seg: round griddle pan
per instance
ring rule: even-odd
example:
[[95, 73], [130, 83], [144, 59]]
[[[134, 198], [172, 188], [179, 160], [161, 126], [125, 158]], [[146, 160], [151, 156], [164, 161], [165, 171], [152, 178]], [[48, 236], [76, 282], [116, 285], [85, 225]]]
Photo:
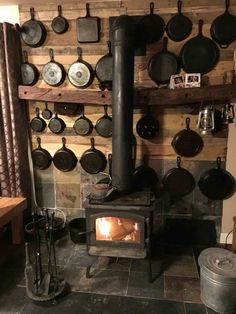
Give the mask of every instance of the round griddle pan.
[[41, 170], [44, 170], [48, 168], [51, 164], [52, 160], [52, 158], [49, 152], [41, 147], [41, 141], [40, 137], [37, 137], [38, 147], [32, 151], [32, 160], [35, 167]]
[[203, 20], [199, 20], [199, 30], [198, 35], [192, 38], [185, 43], [181, 50], [179, 55], [181, 62], [183, 68], [186, 73], [198, 73], [205, 74], [212, 70], [218, 62], [219, 58], [219, 50], [215, 42], [211, 39], [203, 35], [202, 30], [203, 24]]
[[108, 107], [106, 104], [104, 107], [104, 115], [96, 121], [95, 128], [97, 132], [100, 136], [105, 137], [107, 138], [112, 136], [112, 116], [111, 118], [108, 114]]
[[174, 137], [171, 144], [177, 154], [181, 156], [190, 157], [196, 156], [202, 149], [204, 144], [201, 136], [196, 132], [190, 129], [190, 118], [186, 117], [186, 129], [184, 129], [178, 132]]
[[106, 166], [106, 158], [102, 151], [96, 149], [95, 146], [94, 142], [94, 138], [91, 138], [91, 148], [85, 151], [81, 157], [80, 162], [81, 165], [83, 169], [87, 172], [91, 174], [96, 174], [104, 170]]
[[164, 35], [165, 25], [164, 21], [160, 15], [154, 14], [154, 3], [150, 1], [150, 14], [147, 15], [142, 18], [139, 22], [137, 26], [137, 32], [139, 35], [139, 40], [143, 43], [149, 44], [152, 43], [159, 41], [163, 36]]
[[210, 32], [213, 39], [221, 48], [227, 48], [236, 38], [236, 16], [232, 14], [229, 13], [229, 10], [230, 0], [226, 0], [225, 3], [225, 12], [219, 16], [215, 18], [211, 25]]
[[148, 63], [148, 72], [150, 77], [155, 83], [160, 84], [165, 84], [169, 82], [170, 80], [171, 75], [177, 74], [178, 73], [180, 69], [178, 60], [177, 56], [173, 53], [167, 50], [168, 38], [164, 36], [163, 45], [163, 49], [155, 54], [151, 57]]
[[177, 156], [177, 167], [175, 168], [170, 169], [165, 175], [162, 181], [164, 188], [171, 196], [176, 197], [182, 197], [192, 192], [195, 186], [195, 180], [191, 173], [186, 169], [181, 167], [181, 157]]
[[35, 14], [33, 6], [32, 8], [31, 6], [30, 11], [31, 19], [23, 24], [20, 29], [21, 35], [21, 37], [25, 44], [31, 47], [37, 47], [42, 46], [46, 38], [47, 34], [47, 33], [46, 29], [42, 22], [35, 20]]
[[62, 15], [62, 9], [61, 5], [58, 5], [58, 16], [53, 19], [51, 25], [53, 31], [58, 34], [62, 34], [66, 32], [68, 29], [69, 25], [67, 19], [65, 19]]
[[178, 13], [171, 18], [168, 22], [166, 26], [166, 32], [169, 38], [174, 41], [178, 42], [183, 40], [187, 38], [190, 34], [192, 30], [192, 22], [187, 16], [183, 15], [181, 11], [182, 7], [182, 1], [178, 0]]
[[216, 164], [217, 162], [217, 168], [210, 169], [205, 172], [201, 177], [198, 183], [200, 189], [202, 193], [210, 199], [215, 200], [223, 200], [228, 198], [234, 194], [235, 190], [235, 180], [233, 176], [227, 171], [221, 168], [221, 158], [217, 156]]
[[65, 137], [62, 137], [62, 142], [63, 146], [54, 154], [53, 161], [54, 165], [57, 169], [61, 171], [66, 172], [70, 171], [74, 169], [77, 163], [77, 158], [74, 153], [70, 149], [66, 148], [66, 141]]
[[35, 84], [38, 80], [39, 76], [39, 72], [36, 66], [31, 63], [28, 62], [28, 56], [27, 51], [23, 51], [23, 62], [21, 65], [21, 71], [22, 81], [24, 85], [31, 86]]

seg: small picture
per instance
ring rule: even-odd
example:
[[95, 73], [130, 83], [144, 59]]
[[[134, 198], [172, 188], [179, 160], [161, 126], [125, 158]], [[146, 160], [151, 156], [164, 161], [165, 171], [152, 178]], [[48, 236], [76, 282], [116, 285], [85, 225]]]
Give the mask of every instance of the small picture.
[[180, 88], [184, 88], [185, 86], [185, 77], [182, 75], [172, 75], [171, 77], [170, 84], [170, 88], [173, 89]]
[[201, 80], [201, 76], [200, 73], [189, 73], [185, 75], [185, 86], [186, 88], [191, 87], [200, 87]]

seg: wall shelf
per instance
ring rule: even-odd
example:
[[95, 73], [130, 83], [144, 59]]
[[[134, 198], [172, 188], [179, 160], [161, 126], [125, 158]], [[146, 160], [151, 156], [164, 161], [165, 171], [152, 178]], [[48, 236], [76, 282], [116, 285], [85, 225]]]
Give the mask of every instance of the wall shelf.
[[[214, 100], [228, 102], [233, 102], [236, 98], [236, 85], [229, 84], [231, 85], [222, 85], [206, 86], [197, 88], [179, 89], [174, 90], [157, 88], [153, 87], [149, 88], [141, 87], [136, 87], [134, 95], [134, 107], [137, 108], [146, 106], [147, 104], [151, 106], [162, 105], [174, 106], [198, 103], [204, 101], [212, 101]], [[43, 88], [26, 86], [20, 85], [18, 89], [19, 99], [51, 102], [74, 103], [82, 104], [84, 103], [90, 105], [111, 105], [111, 91], [87, 90], [71, 90], [59, 88]]]

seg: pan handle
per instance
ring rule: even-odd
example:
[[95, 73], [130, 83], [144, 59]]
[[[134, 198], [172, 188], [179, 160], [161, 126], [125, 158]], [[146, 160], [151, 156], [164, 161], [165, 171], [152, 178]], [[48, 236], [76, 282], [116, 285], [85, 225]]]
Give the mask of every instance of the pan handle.
[[89, 3], [86, 3], [86, 17], [85, 15], [86, 18], [90, 17], [90, 8]]
[[58, 5], [58, 16], [61, 17], [62, 13], [62, 6], [60, 5]]
[[31, 7], [30, 10], [30, 14], [32, 22], [34, 19], [35, 21], [35, 14], [34, 7]]
[[112, 55], [111, 46], [111, 41], [109, 40], [107, 41], [108, 51], [108, 55], [112, 56], [110, 55]]
[[90, 139], [91, 143], [91, 149], [94, 150], [95, 148], [95, 142], [93, 137]]
[[78, 60], [79, 62], [82, 58], [82, 48], [81, 47], [77, 47]]
[[37, 137], [38, 149], [41, 149], [41, 138], [39, 137]]
[[150, 2], [150, 14], [154, 14], [154, 2]]
[[203, 21], [201, 18], [198, 22], [198, 36], [204, 35], [203, 34], [202, 32], [203, 28]]
[[177, 158], [177, 167], [180, 168], [181, 168], [181, 157], [179, 155]]
[[216, 160], [217, 165], [217, 169], [221, 169], [221, 157], [218, 156]]
[[190, 119], [188, 116], [186, 119], [186, 129], [189, 130], [190, 130]]
[[226, 0], [225, 3], [225, 12], [228, 12], [230, 4], [230, 0]]
[[178, 0], [177, 7], [178, 5], [178, 14], [181, 15], [182, 4], [182, 0]]
[[52, 48], [50, 48], [49, 51], [50, 61], [53, 62], [54, 60], [54, 52]]
[[62, 146], [63, 144], [62, 149], [65, 150], [66, 148], [66, 138], [64, 137], [62, 137]]
[[167, 52], [168, 40], [169, 39], [165, 36], [163, 39], [163, 52]]
[[28, 55], [27, 51], [24, 50], [23, 53], [23, 61], [24, 63], [28, 63]]

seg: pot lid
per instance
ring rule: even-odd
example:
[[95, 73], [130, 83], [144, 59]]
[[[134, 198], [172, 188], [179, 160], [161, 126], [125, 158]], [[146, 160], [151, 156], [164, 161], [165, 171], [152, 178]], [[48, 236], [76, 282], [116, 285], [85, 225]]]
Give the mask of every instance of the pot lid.
[[232, 252], [225, 249], [219, 248], [208, 248], [204, 250], [203, 250], [200, 255], [198, 261], [200, 267], [207, 272], [212, 274], [213, 275], [217, 275], [221, 277], [221, 280], [225, 280], [229, 281], [235, 280], [236, 282], [236, 255]]

